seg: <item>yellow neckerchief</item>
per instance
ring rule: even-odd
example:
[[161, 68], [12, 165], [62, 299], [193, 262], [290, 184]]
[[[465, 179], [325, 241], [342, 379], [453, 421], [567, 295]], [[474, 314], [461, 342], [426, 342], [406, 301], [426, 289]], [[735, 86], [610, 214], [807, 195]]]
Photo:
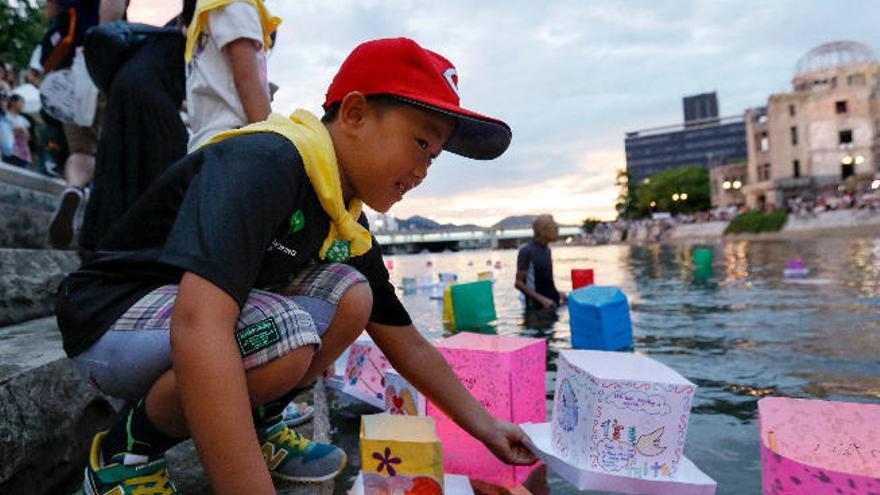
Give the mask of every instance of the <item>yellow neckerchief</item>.
[[192, 56], [200, 34], [208, 26], [208, 18], [210, 11], [237, 2], [247, 3], [255, 7], [259, 15], [263, 34], [263, 47], [264, 51], [268, 51], [272, 44], [270, 35], [278, 26], [282, 22], [280, 18], [271, 15], [264, 5], [262, 0], [198, 0], [193, 18], [188, 28], [185, 52], [185, 61], [189, 62]]
[[332, 140], [324, 124], [316, 117], [306, 110], [298, 109], [287, 118], [277, 113], [270, 114], [266, 120], [220, 133], [209, 139], [205, 145], [217, 142], [236, 135], [260, 132], [274, 132], [287, 138], [295, 145], [304, 163], [304, 167], [321, 205], [331, 220], [330, 231], [320, 250], [320, 258], [325, 259], [328, 251], [336, 241], [348, 242], [351, 256], [358, 256], [367, 252], [373, 246], [370, 232], [357, 222], [361, 212], [362, 201], [354, 198], [346, 211], [342, 194], [341, 181]]

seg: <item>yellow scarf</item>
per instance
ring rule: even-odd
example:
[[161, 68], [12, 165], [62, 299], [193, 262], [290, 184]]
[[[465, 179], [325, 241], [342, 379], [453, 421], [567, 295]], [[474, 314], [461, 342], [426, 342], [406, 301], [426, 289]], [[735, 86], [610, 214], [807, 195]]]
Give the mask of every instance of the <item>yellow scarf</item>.
[[273, 132], [284, 136], [294, 144], [303, 160], [306, 173], [318, 197], [320, 204], [331, 220], [330, 232], [323, 244], [319, 254], [321, 259], [326, 259], [328, 252], [332, 250], [331, 261], [345, 261], [332, 254], [339, 254], [339, 243], [347, 243], [351, 256], [358, 256], [367, 252], [373, 246], [370, 232], [357, 222], [363, 206], [360, 199], [352, 199], [347, 211], [342, 196], [341, 181], [332, 140], [326, 128], [318, 118], [306, 110], [298, 109], [287, 118], [279, 114], [273, 113], [264, 121], [251, 124], [242, 128], [226, 131], [213, 136], [206, 144], [214, 143], [236, 135], [260, 132]]
[[189, 62], [192, 56], [200, 34], [208, 26], [208, 18], [210, 11], [230, 4], [236, 2], [242, 2], [250, 4], [255, 7], [259, 15], [262, 27], [263, 35], [263, 47], [264, 51], [268, 51], [272, 44], [270, 34], [273, 33], [281, 22], [280, 18], [271, 15], [264, 5], [262, 0], [198, 0], [193, 18], [188, 28], [185, 52], [185, 61]]

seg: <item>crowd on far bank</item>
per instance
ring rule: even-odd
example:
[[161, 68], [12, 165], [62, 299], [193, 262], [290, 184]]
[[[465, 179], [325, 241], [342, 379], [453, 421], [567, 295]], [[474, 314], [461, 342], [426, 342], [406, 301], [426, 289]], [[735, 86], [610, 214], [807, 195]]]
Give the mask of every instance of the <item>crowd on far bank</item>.
[[[652, 218], [630, 219], [620, 219], [610, 222], [604, 222], [597, 225], [588, 237], [589, 242], [596, 244], [627, 241], [635, 236], [641, 240], [660, 241], [666, 239], [672, 230], [679, 225], [715, 222], [729, 222], [741, 214], [751, 211], [760, 211], [771, 212], [777, 209], [776, 204], [767, 204], [763, 209], [753, 210], [744, 205], [734, 205], [723, 207], [716, 207], [705, 211], [670, 215], [656, 215]], [[859, 192], [847, 191], [819, 193], [814, 197], [797, 196], [788, 199], [784, 205], [788, 214], [800, 219], [814, 218], [827, 211], [849, 210], [880, 211], [880, 188]]]
[[846, 191], [835, 194], [829, 193], [820, 194], [813, 198], [795, 197], [788, 200], [786, 205], [789, 213], [795, 215], [799, 218], [812, 218], [823, 212], [828, 211], [851, 209], [868, 210], [873, 211], [880, 210], [880, 191], [873, 189], [869, 191], [856, 192]]

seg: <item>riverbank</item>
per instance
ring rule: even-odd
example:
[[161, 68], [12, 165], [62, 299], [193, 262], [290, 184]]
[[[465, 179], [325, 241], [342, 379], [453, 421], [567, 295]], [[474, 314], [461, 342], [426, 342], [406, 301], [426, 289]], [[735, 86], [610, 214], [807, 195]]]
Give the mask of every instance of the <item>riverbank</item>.
[[[880, 235], [880, 210], [843, 210], [827, 211], [808, 218], [800, 218], [790, 215], [784, 227], [778, 232], [732, 234], [724, 235], [729, 221], [719, 221], [677, 225], [668, 230], [659, 240], [668, 242], [684, 244], [714, 243], [723, 240], [784, 240], [815, 236], [833, 232], [849, 233], [870, 232]], [[658, 238], [650, 236], [650, 233], [633, 237], [633, 241], [638, 242], [640, 238], [658, 240]]]

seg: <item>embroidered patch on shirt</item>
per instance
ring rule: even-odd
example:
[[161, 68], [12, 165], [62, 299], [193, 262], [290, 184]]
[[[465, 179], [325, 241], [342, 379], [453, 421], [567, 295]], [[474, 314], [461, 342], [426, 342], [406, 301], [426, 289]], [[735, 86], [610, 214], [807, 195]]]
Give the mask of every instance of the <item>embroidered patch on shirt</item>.
[[350, 257], [350, 241], [341, 241], [337, 239], [332, 242], [326, 254], [326, 259], [331, 262], [340, 263], [346, 262]]
[[290, 233], [294, 233], [302, 230], [305, 225], [305, 218], [304, 214], [302, 210], [296, 210], [290, 218]]
[[236, 333], [236, 338], [242, 357], [247, 357], [281, 341], [280, 333], [273, 319], [271, 317], [245, 327]]

